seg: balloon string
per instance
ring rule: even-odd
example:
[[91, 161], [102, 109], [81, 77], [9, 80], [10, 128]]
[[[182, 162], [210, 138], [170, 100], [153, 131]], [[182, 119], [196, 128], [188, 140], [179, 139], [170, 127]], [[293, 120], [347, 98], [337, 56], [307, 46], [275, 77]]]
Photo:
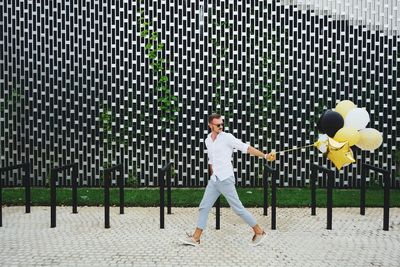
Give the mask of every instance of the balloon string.
[[287, 152], [301, 149], [313, 146], [315, 145], [313, 144], [309, 145], [296, 148], [289, 149], [276, 152], [274, 153], [277, 154]]

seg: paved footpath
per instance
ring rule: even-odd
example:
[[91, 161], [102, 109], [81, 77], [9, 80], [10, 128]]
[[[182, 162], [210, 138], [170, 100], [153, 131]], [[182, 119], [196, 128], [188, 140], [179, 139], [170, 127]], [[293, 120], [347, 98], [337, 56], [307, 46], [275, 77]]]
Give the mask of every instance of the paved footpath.
[[32, 207], [31, 214], [24, 214], [24, 207], [3, 207], [3, 227], [0, 227], [0, 266], [175, 266], [356, 266], [400, 266], [400, 208], [392, 208], [390, 218], [390, 231], [382, 231], [382, 208], [367, 208], [365, 216], [361, 216], [357, 208], [334, 208], [333, 213], [333, 230], [326, 230], [326, 209], [317, 209], [317, 216], [310, 216], [310, 210], [305, 208], [277, 208], [277, 230], [270, 230], [270, 216], [262, 217], [262, 209], [249, 209], [261, 225], [266, 228], [268, 236], [263, 244], [255, 248], [249, 245], [252, 234], [251, 229], [228, 208], [221, 208], [221, 230], [215, 230], [215, 213], [210, 213], [208, 227], [203, 236], [201, 247], [190, 247], [181, 245], [178, 239], [184, 236], [186, 231], [193, 231], [197, 217], [197, 208], [173, 208], [173, 215], [166, 215], [165, 229], [159, 229], [159, 208], [125, 208], [125, 215], [119, 215], [119, 207], [111, 208], [111, 229], [104, 229], [104, 212], [102, 207], [80, 207], [77, 214], [71, 214], [71, 207], [57, 207], [57, 228], [50, 228], [50, 207]]

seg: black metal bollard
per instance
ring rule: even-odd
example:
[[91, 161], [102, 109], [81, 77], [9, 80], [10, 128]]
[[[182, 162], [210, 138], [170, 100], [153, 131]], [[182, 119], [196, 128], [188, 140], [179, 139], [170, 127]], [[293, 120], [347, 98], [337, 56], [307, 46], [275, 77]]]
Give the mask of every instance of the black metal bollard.
[[334, 172], [330, 172], [328, 175], [327, 194], [327, 229], [332, 230], [332, 217], [333, 199], [333, 194], [334, 176]]
[[360, 213], [361, 215], [365, 215], [365, 207], [366, 189], [366, 173], [367, 169], [363, 167], [362, 170], [360, 185]]
[[123, 169], [123, 165], [121, 164], [108, 168], [109, 169], [104, 169], [103, 176], [104, 174], [104, 212], [105, 224], [105, 228], [110, 228], [110, 198], [111, 176], [113, 172], [115, 178], [115, 172], [119, 170], [119, 176], [117, 176], [117, 185], [119, 189], [119, 198], [120, 210], [120, 214], [124, 214], [124, 186]]
[[267, 192], [268, 184], [267, 179], [268, 173], [272, 173], [271, 184], [271, 192], [272, 190], [271, 197], [271, 229], [274, 230], [276, 229], [276, 182], [279, 178], [279, 174], [278, 170], [271, 168], [269, 165], [265, 164], [264, 167], [263, 177], [264, 197], [264, 215], [267, 215], [268, 201], [267, 203], [268, 196]]
[[50, 189], [51, 207], [51, 228], [55, 228], [56, 226], [56, 186], [57, 172], [54, 168], [51, 172], [50, 183]]
[[383, 226], [383, 230], [388, 231], [389, 229], [389, 216], [390, 198], [390, 175], [388, 171], [384, 174], [384, 182], [385, 180], [384, 189], [384, 211]]
[[73, 211], [71, 211], [75, 214], [78, 213], [77, 208], [77, 186], [78, 168], [78, 164], [76, 163], [72, 165], [73, 170], [72, 171], [71, 177], [72, 193], [72, 207]]
[[168, 171], [166, 175], [167, 181], [167, 214], [171, 214], [171, 204], [172, 206], [171, 199], [171, 171]]
[[31, 192], [30, 173], [30, 165], [29, 163], [25, 163], [23, 168], [25, 173], [24, 179], [25, 191], [25, 211], [26, 213], [30, 213], [31, 209]]
[[159, 177], [160, 195], [160, 229], [164, 229], [164, 211], [165, 207], [164, 190], [164, 173], [163, 171], [159, 171]]
[[[364, 163], [363, 162], [362, 169], [363, 167], [362, 174], [363, 178], [365, 179], [367, 172], [367, 170], [372, 170], [379, 173], [382, 173], [384, 177], [383, 176], [384, 190], [384, 199], [383, 226], [383, 230], [388, 232], [389, 228], [389, 219], [390, 197], [390, 172], [384, 169], [378, 168], [374, 166]], [[363, 206], [363, 210], [364, 214], [361, 215], [365, 215], [365, 187], [364, 190], [363, 197], [361, 193], [360, 200], [360, 202]], [[361, 204], [360, 207], [360, 213], [362, 212], [361, 207], [362, 209]], [[365, 180], [364, 182], [364, 188], [365, 186]]]
[[78, 213], [77, 208], [77, 187], [78, 167], [78, 163], [76, 163], [52, 169], [51, 170], [50, 184], [51, 212], [51, 228], [55, 228], [56, 226], [56, 187], [57, 173], [72, 168], [71, 177], [72, 199], [72, 213], [76, 214]]
[[[25, 189], [25, 211], [26, 213], [30, 213], [31, 208], [31, 204], [30, 191], [31, 190], [29, 173], [30, 169], [30, 165], [27, 161], [27, 163], [19, 164], [2, 168], [0, 168], [0, 177], [3, 172], [5, 172], [17, 169], [22, 169], [24, 172], [23, 185]], [[0, 227], [2, 227], [2, 189], [3, 185], [0, 178]]]
[[104, 172], [104, 212], [105, 224], [105, 228], [110, 228], [110, 188], [111, 178], [110, 180], [111, 173], [109, 172]]
[[216, 230], [220, 230], [220, 198], [219, 196], [215, 203], [216, 211]]
[[123, 165], [121, 164], [119, 168], [120, 175], [119, 176], [119, 190], [120, 208], [120, 214], [124, 214], [124, 205], [125, 207], [124, 200], [124, 185], [123, 169]]
[[311, 206], [312, 212], [311, 216], [316, 214], [316, 184], [315, 186], [316, 181], [317, 171], [322, 171], [322, 172], [327, 174], [328, 176], [327, 187], [327, 228], [328, 230], [332, 230], [332, 217], [333, 201], [333, 197], [334, 175], [334, 171], [331, 170], [320, 166], [315, 164], [311, 164]]
[[268, 215], [268, 179], [268, 169], [266, 168], [264, 168], [263, 175], [263, 215], [266, 216]]
[[273, 173], [271, 185], [271, 189], [272, 193], [271, 198], [271, 228], [272, 230], [276, 230], [276, 180], [277, 180], [279, 175], [278, 170], [275, 170]]
[[311, 169], [311, 182], [310, 180], [311, 188], [311, 215], [314, 216], [316, 215], [316, 179], [317, 174], [316, 169], [312, 168]]
[[[158, 173], [160, 190], [160, 229], [164, 229], [164, 225], [165, 213], [164, 211], [165, 207], [165, 181], [164, 177], [167, 172], [167, 179], [171, 180], [170, 176], [168, 177], [170, 174], [170, 169], [173, 163], [171, 162], [170, 162], [160, 169]], [[169, 198], [168, 202], [169, 208], [169, 213], [171, 209], [170, 204], [171, 206], [170, 186], [169, 184], [168, 192], [169, 196], [167, 197]]]

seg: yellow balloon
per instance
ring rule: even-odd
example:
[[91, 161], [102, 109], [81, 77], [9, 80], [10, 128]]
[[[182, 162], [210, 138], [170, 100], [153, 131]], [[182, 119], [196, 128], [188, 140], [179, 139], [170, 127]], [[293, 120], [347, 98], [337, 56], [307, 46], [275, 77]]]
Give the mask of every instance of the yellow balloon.
[[335, 110], [336, 112], [340, 113], [343, 118], [345, 118], [348, 112], [357, 107], [352, 101], [348, 100], [343, 100], [336, 105]]
[[334, 140], [335, 139], [329, 138], [328, 139], [328, 143], [329, 147], [328, 145], [329, 150], [338, 150], [342, 148], [343, 148], [344, 145], [346, 145], [346, 142], [341, 143]]
[[354, 145], [358, 142], [360, 138], [360, 134], [359, 131], [352, 127], [344, 127], [340, 129], [339, 129], [337, 133], [335, 134], [334, 139], [335, 140], [339, 142], [348, 142], [350, 147]]
[[331, 160], [338, 170], [339, 170], [343, 167], [355, 162], [355, 160], [352, 153], [350, 148], [348, 142], [342, 143], [335, 143], [331, 141], [331, 138], [329, 141], [329, 147], [328, 145], [329, 151], [327, 157]]
[[345, 155], [351, 162], [348, 163], [343, 165], [343, 167], [345, 167], [351, 164], [352, 163], [356, 162], [355, 161], [354, 155], [352, 149], [350, 149], [348, 153], [345, 154]]
[[320, 152], [325, 153], [326, 153], [328, 148], [327, 145], [328, 145], [328, 141], [324, 141], [318, 140], [313, 144]]
[[359, 131], [360, 135], [360, 139], [359, 140], [356, 144], [356, 146], [364, 150], [369, 150], [371, 151], [376, 149], [382, 144], [383, 138], [381, 133], [375, 129], [371, 128], [366, 128]]

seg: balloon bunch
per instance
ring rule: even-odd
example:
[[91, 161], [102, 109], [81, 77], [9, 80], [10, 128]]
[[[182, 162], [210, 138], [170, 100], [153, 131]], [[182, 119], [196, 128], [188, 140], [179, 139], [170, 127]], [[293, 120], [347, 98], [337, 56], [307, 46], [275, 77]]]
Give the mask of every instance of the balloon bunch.
[[361, 149], [371, 151], [377, 149], [382, 143], [383, 139], [381, 133], [375, 129], [366, 127], [370, 121], [370, 117], [365, 108], [359, 108], [351, 101], [345, 100], [338, 103], [334, 111], [330, 110], [325, 111], [319, 119], [317, 125], [317, 129], [322, 134], [314, 145], [333, 162], [337, 169], [341, 169], [343, 167], [355, 162], [354, 156], [351, 147], [355, 145]]

